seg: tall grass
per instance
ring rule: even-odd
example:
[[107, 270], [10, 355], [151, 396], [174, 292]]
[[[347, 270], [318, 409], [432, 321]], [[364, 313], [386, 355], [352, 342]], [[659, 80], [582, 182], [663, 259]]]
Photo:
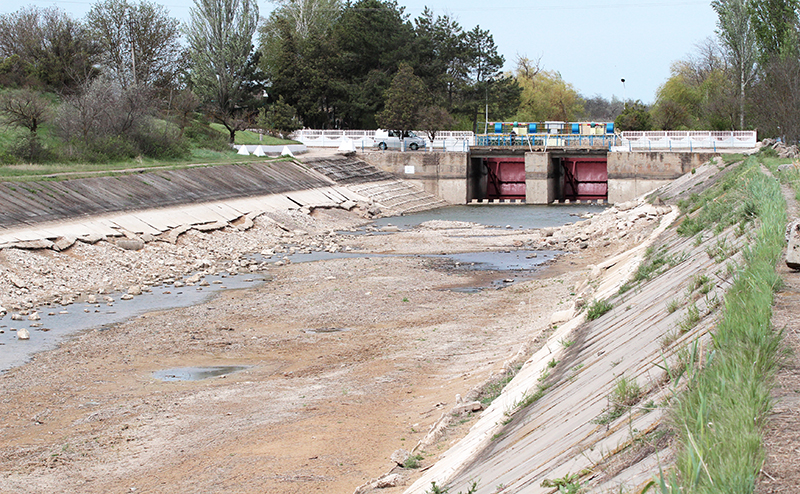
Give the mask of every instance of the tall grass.
[[773, 292], [781, 281], [774, 269], [783, 249], [786, 218], [785, 204], [778, 183], [759, 172], [757, 159], [750, 157], [738, 175], [745, 200], [754, 203], [759, 222], [756, 238], [744, 252], [746, 264], [726, 296], [723, 318], [713, 335], [713, 349], [708, 356], [704, 370], [694, 376], [687, 388], [674, 403], [671, 416], [680, 434], [676, 465], [677, 474], [660, 480], [661, 492], [723, 493], [752, 493], [756, 477], [763, 462], [762, 428], [770, 406], [771, 380], [776, 369], [780, 350], [781, 334], [771, 328]]

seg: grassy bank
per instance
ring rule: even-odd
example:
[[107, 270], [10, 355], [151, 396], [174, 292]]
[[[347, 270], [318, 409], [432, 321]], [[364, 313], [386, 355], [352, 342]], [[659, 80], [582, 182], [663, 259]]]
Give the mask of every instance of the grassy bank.
[[180, 159], [162, 160], [143, 158], [134, 160], [100, 163], [51, 163], [37, 164], [33, 163], [23, 164], [4, 165], [0, 166], [0, 181], [61, 180], [126, 172], [135, 173], [143, 170], [156, 169], [177, 169], [200, 165], [219, 165], [257, 162], [261, 163], [280, 158], [274, 158], [237, 155], [236, 151], [222, 152], [203, 149], [198, 149], [193, 151], [189, 157]]
[[[753, 230], [744, 253], [745, 262], [726, 296], [723, 316], [713, 335], [713, 348], [697, 367], [700, 371], [687, 370], [688, 386], [673, 402], [671, 416], [679, 438], [675, 471], [657, 482], [661, 492], [724, 493], [751, 493], [763, 460], [762, 429], [770, 407], [771, 379], [779, 363], [781, 334], [773, 330], [771, 324], [773, 292], [780, 282], [775, 267], [784, 246], [784, 230], [786, 223], [786, 208], [778, 183], [761, 172], [758, 159], [750, 156], [727, 183], [736, 183], [736, 194], [741, 194], [745, 213], [758, 219], [758, 228]], [[700, 209], [695, 218], [705, 218], [719, 206], [717, 198], [713, 195], [693, 200]], [[724, 185], [716, 192], [721, 195], [732, 192], [724, 190]]]
[[[37, 138], [46, 156], [37, 162], [16, 158], [9, 153], [29, 136], [28, 130], [0, 126], [0, 181], [57, 180], [130, 170], [137, 171], [160, 168], [181, 168], [197, 164], [211, 165], [256, 162], [264, 162], [265, 158], [239, 155], [227, 145], [228, 134], [222, 125], [194, 122], [186, 131], [185, 137], [181, 139], [180, 151], [173, 154], [167, 153], [157, 158], [142, 155], [109, 153], [107, 157], [102, 154], [94, 154], [87, 160], [79, 153], [74, 153], [74, 147], [57, 137], [54, 125], [49, 123], [42, 126], [37, 134]], [[257, 132], [241, 131], [236, 134], [236, 144], [285, 145], [297, 142], [264, 135], [260, 140]]]

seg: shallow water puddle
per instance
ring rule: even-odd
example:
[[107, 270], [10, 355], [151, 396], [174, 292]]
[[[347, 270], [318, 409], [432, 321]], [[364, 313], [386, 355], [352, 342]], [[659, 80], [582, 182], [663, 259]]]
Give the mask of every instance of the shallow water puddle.
[[347, 328], [335, 328], [325, 327], [323, 328], [310, 328], [301, 330], [305, 333], [310, 334], [320, 334], [331, 333], [346, 332], [351, 330]]
[[211, 366], [207, 367], [187, 367], [167, 369], [153, 372], [153, 377], [166, 382], [175, 381], [198, 381], [216, 377], [226, 376], [250, 368], [250, 366]]
[[376, 220], [370, 225], [348, 232], [339, 232], [346, 234], [363, 234], [371, 227], [378, 230], [371, 234], [385, 234], [379, 230], [390, 225], [402, 230], [408, 230], [428, 221], [441, 220], [475, 223], [494, 228], [528, 229], [554, 227], [581, 220], [581, 216], [587, 214], [598, 214], [606, 209], [608, 205], [589, 204], [527, 205], [469, 205], [451, 206], [399, 216], [381, 218]]
[[[151, 287], [149, 292], [145, 292], [129, 300], [121, 300], [122, 293], [114, 293], [97, 296], [98, 303], [77, 302], [67, 306], [43, 306], [35, 308], [42, 319], [31, 322], [26, 315], [22, 321], [11, 320], [11, 313], [0, 318], [0, 373], [24, 363], [35, 353], [56, 348], [65, 339], [81, 331], [93, 328], [106, 329], [113, 325], [149, 312], [190, 306], [201, 303], [222, 290], [247, 288], [264, 282], [264, 276], [248, 273], [235, 275], [222, 274], [218, 275], [209, 275], [204, 278], [208, 282], [208, 286], [190, 285], [179, 286], [163, 284]], [[17, 329], [27, 328], [30, 334], [30, 340], [18, 340]], [[110, 303], [105, 300], [106, 295], [115, 301]]]

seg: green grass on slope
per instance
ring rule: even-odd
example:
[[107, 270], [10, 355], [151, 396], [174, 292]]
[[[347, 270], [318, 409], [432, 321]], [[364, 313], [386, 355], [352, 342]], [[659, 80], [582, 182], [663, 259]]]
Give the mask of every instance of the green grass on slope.
[[[743, 195], [742, 199], [754, 205], [759, 225], [744, 253], [746, 264], [725, 297], [725, 306], [722, 319], [713, 334], [713, 347], [703, 364], [703, 370], [690, 376], [686, 391], [682, 392], [672, 403], [671, 417], [679, 437], [675, 471], [652, 484], [663, 493], [752, 493], [757, 475], [763, 462], [762, 431], [770, 406], [770, 391], [780, 355], [781, 333], [773, 330], [771, 323], [773, 292], [780, 283], [775, 267], [783, 249], [786, 208], [778, 183], [760, 172], [758, 160], [751, 156], [738, 172], [736, 189]], [[709, 197], [703, 207], [708, 207], [714, 200]]]
[[[235, 144], [240, 145], [275, 145], [298, 144], [300, 143], [298, 141], [288, 140], [276, 138], [268, 135], [263, 135], [261, 140], [259, 138], [259, 134], [252, 131], [237, 131], [235, 135]], [[223, 125], [218, 123], [213, 123], [209, 125], [216, 130], [222, 133], [227, 137], [229, 134]]]

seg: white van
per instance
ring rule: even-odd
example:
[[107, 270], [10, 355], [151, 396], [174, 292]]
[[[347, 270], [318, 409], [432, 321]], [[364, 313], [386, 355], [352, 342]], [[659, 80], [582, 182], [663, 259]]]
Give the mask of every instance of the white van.
[[[401, 144], [399, 131], [377, 129], [374, 138], [375, 144], [380, 150], [393, 149], [400, 149]], [[423, 138], [418, 136], [413, 132], [407, 132], [404, 138], [405, 146], [408, 149], [415, 150], [426, 147], [426, 140]]]

